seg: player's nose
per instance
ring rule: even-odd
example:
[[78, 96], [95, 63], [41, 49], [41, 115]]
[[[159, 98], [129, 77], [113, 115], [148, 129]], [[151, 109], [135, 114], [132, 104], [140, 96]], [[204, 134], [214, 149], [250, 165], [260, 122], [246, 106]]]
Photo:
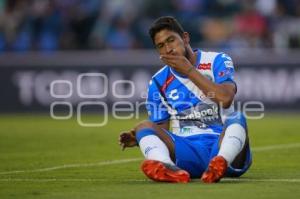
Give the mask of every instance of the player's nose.
[[168, 45], [166, 45], [166, 50], [167, 54], [171, 54], [175, 51], [174, 48], [173, 48]]

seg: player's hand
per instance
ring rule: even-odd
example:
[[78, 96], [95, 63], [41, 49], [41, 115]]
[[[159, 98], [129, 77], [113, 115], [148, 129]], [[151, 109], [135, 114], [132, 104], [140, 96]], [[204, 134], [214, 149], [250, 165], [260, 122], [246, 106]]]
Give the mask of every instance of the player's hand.
[[131, 131], [123, 132], [119, 135], [119, 144], [122, 148], [123, 151], [126, 147], [132, 147], [137, 146], [137, 142], [135, 137], [134, 134], [134, 130], [129, 130]]
[[184, 56], [179, 55], [167, 54], [165, 55], [161, 55], [160, 58], [163, 62], [174, 69], [178, 72], [184, 75], [188, 75], [191, 71], [192, 70], [194, 70], [194, 68], [190, 61]]

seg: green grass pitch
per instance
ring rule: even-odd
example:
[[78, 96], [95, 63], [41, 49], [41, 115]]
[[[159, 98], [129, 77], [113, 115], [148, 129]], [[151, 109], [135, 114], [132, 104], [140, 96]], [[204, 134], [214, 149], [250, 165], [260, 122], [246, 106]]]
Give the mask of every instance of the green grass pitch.
[[[87, 128], [79, 126], [76, 119], [60, 121], [51, 119], [48, 115], [25, 115], [21, 114], [15, 115], [0, 115], [0, 199], [19, 198], [64, 198], [68, 199], [85, 198], [99, 198], [103, 199], [110, 198], [156, 198], [219, 198], [223, 199], [244, 198], [300, 198], [300, 114], [281, 114], [266, 114], [265, 118], [260, 120], [249, 120], [249, 127], [251, 143], [254, 158], [252, 167], [245, 175], [236, 180], [224, 178], [220, 183], [210, 185], [201, 183], [200, 180], [194, 180], [190, 183], [184, 184], [157, 183], [147, 180], [139, 168], [142, 160], [142, 156], [138, 148], [132, 148], [121, 152], [117, 139], [120, 131], [131, 128], [138, 120], [117, 120], [110, 118], [106, 126], [98, 128]], [[90, 122], [100, 119], [94, 116], [87, 116], [85, 121]]]

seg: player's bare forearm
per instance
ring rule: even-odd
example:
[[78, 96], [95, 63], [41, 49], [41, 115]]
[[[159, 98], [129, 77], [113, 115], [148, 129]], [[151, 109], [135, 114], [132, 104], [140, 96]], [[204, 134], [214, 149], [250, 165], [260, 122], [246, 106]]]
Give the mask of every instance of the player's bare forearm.
[[[138, 145], [136, 138], [136, 129], [139, 125], [138, 123], [134, 128], [128, 131], [121, 132], [121, 134], [119, 136], [119, 144], [122, 148], [122, 150], [123, 150], [128, 147], [133, 147]], [[165, 129], [165, 130], [169, 130], [169, 120], [168, 120], [161, 123], [156, 124], [158, 128]]]
[[185, 75], [201, 90], [202, 90], [205, 95], [209, 97], [214, 101], [219, 104], [223, 107], [226, 108], [230, 106], [233, 100], [235, 93], [235, 85], [230, 83], [218, 84], [216, 84], [208, 79], [196, 70], [195, 68], [187, 58], [183, 56], [169, 55], [161, 55], [161, 60], [171, 67], [175, 69], [178, 72]]
[[236, 89], [234, 84], [230, 83], [228, 83], [218, 84], [214, 83], [205, 77], [194, 68], [193, 68], [189, 74], [188, 75], [189, 79], [199, 88], [202, 90], [205, 95], [209, 97], [214, 101], [219, 104], [224, 108], [228, 108], [231, 104], [234, 98]]

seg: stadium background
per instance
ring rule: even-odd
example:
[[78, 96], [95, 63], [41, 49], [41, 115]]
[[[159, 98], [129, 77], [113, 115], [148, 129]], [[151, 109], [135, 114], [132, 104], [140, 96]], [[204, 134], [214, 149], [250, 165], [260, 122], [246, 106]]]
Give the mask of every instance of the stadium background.
[[[201, 193], [210, 197], [211, 192], [215, 192], [214, 196], [231, 197], [230, 186], [257, 190], [244, 197], [279, 198], [286, 197], [291, 198], [299, 196], [299, 156], [300, 66], [300, 2], [296, 0], [167, 0], [160, 1], [143, 0], [0, 0], [0, 163], [0, 194], [1, 198], [30, 198], [37, 195], [42, 198], [90, 197], [111, 198], [129, 197], [134, 198], [133, 194], [125, 194], [121, 191], [132, 190], [140, 186], [144, 188], [158, 191], [162, 197], [175, 196], [183, 196], [180, 190], [188, 189], [190, 195]], [[256, 150], [256, 163], [250, 172], [239, 185], [229, 180], [217, 187], [203, 187], [193, 184], [189, 187], [158, 187], [144, 180], [144, 176], [138, 172], [138, 166], [141, 156], [136, 149], [122, 154], [116, 144], [119, 131], [130, 128], [136, 122], [145, 118], [144, 109], [139, 107], [145, 99], [147, 85], [151, 75], [163, 65], [154, 49], [147, 32], [149, 26], [154, 19], [163, 15], [176, 16], [191, 36], [192, 47], [208, 50], [225, 52], [233, 58], [236, 69], [236, 78], [239, 88], [236, 100], [242, 104], [249, 102], [263, 102], [265, 109], [265, 118], [260, 120], [250, 120], [249, 124], [252, 134], [252, 143]], [[125, 108], [118, 113], [121, 119], [112, 118], [110, 110], [116, 105]], [[76, 115], [79, 106], [82, 110], [85, 125], [79, 125]], [[64, 80], [53, 89], [56, 96], [51, 95], [51, 81]], [[106, 119], [108, 124], [95, 128], [85, 128], [91, 124], [100, 124]], [[79, 75], [92, 73], [103, 75], [87, 77], [78, 80]], [[273, 147], [283, 149], [282, 153], [271, 151], [258, 153]], [[153, 198], [150, 192], [139, 191], [146, 197]], [[105, 105], [107, 105], [109, 114], [105, 117]], [[132, 116], [130, 120], [122, 118], [122, 115]], [[277, 173], [268, 177], [270, 169]], [[112, 167], [104, 167], [115, 161]], [[271, 187], [260, 184], [268, 182]], [[65, 194], [61, 193], [63, 188], [57, 187], [65, 187]], [[141, 114], [135, 112], [138, 106]], [[225, 195], [217, 190], [225, 191]]]
[[[88, 99], [93, 101], [100, 100], [110, 104], [118, 100], [112, 93], [113, 82], [119, 79], [134, 81], [135, 88], [133, 96], [126, 99], [132, 102], [144, 100], [142, 95], [152, 74], [163, 65], [159, 60], [147, 32], [152, 21], [157, 17], [164, 15], [172, 15], [178, 18], [185, 28], [191, 35], [192, 46], [205, 50], [222, 51], [232, 56], [237, 72], [236, 79], [241, 88], [237, 96], [237, 100], [244, 101], [251, 101], [258, 100], [263, 102], [269, 111], [278, 110], [299, 110], [300, 92], [299, 50], [300, 46], [300, 9], [299, 1], [293, 0], [244, 0], [240, 1], [226, 0], [173, 0], [169, 1], [107, 0], [91, 0], [87, 1], [71, 0], [44, 0], [40, 1], [28, 0], [19, 1], [15, 0], [7, 1], [2, 0], [0, 4], [0, 86], [2, 94], [0, 112], [23, 111], [30, 112], [34, 110], [48, 111], [51, 103], [58, 100], [71, 102], [75, 106], [81, 101], [87, 100], [77, 95], [76, 78], [79, 73], [96, 72], [105, 74], [109, 80], [108, 87], [109, 93], [101, 99]], [[68, 99], [57, 99], [50, 95], [49, 86], [52, 80], [63, 79], [73, 82], [73, 95]], [[96, 94], [101, 92], [103, 86], [93, 86], [99, 79], [90, 77], [90, 81], [82, 81], [84, 94]], [[121, 95], [131, 92], [129, 83], [119, 83], [116, 87]], [[58, 86], [56, 93], [63, 94], [68, 93], [68, 87]]]

